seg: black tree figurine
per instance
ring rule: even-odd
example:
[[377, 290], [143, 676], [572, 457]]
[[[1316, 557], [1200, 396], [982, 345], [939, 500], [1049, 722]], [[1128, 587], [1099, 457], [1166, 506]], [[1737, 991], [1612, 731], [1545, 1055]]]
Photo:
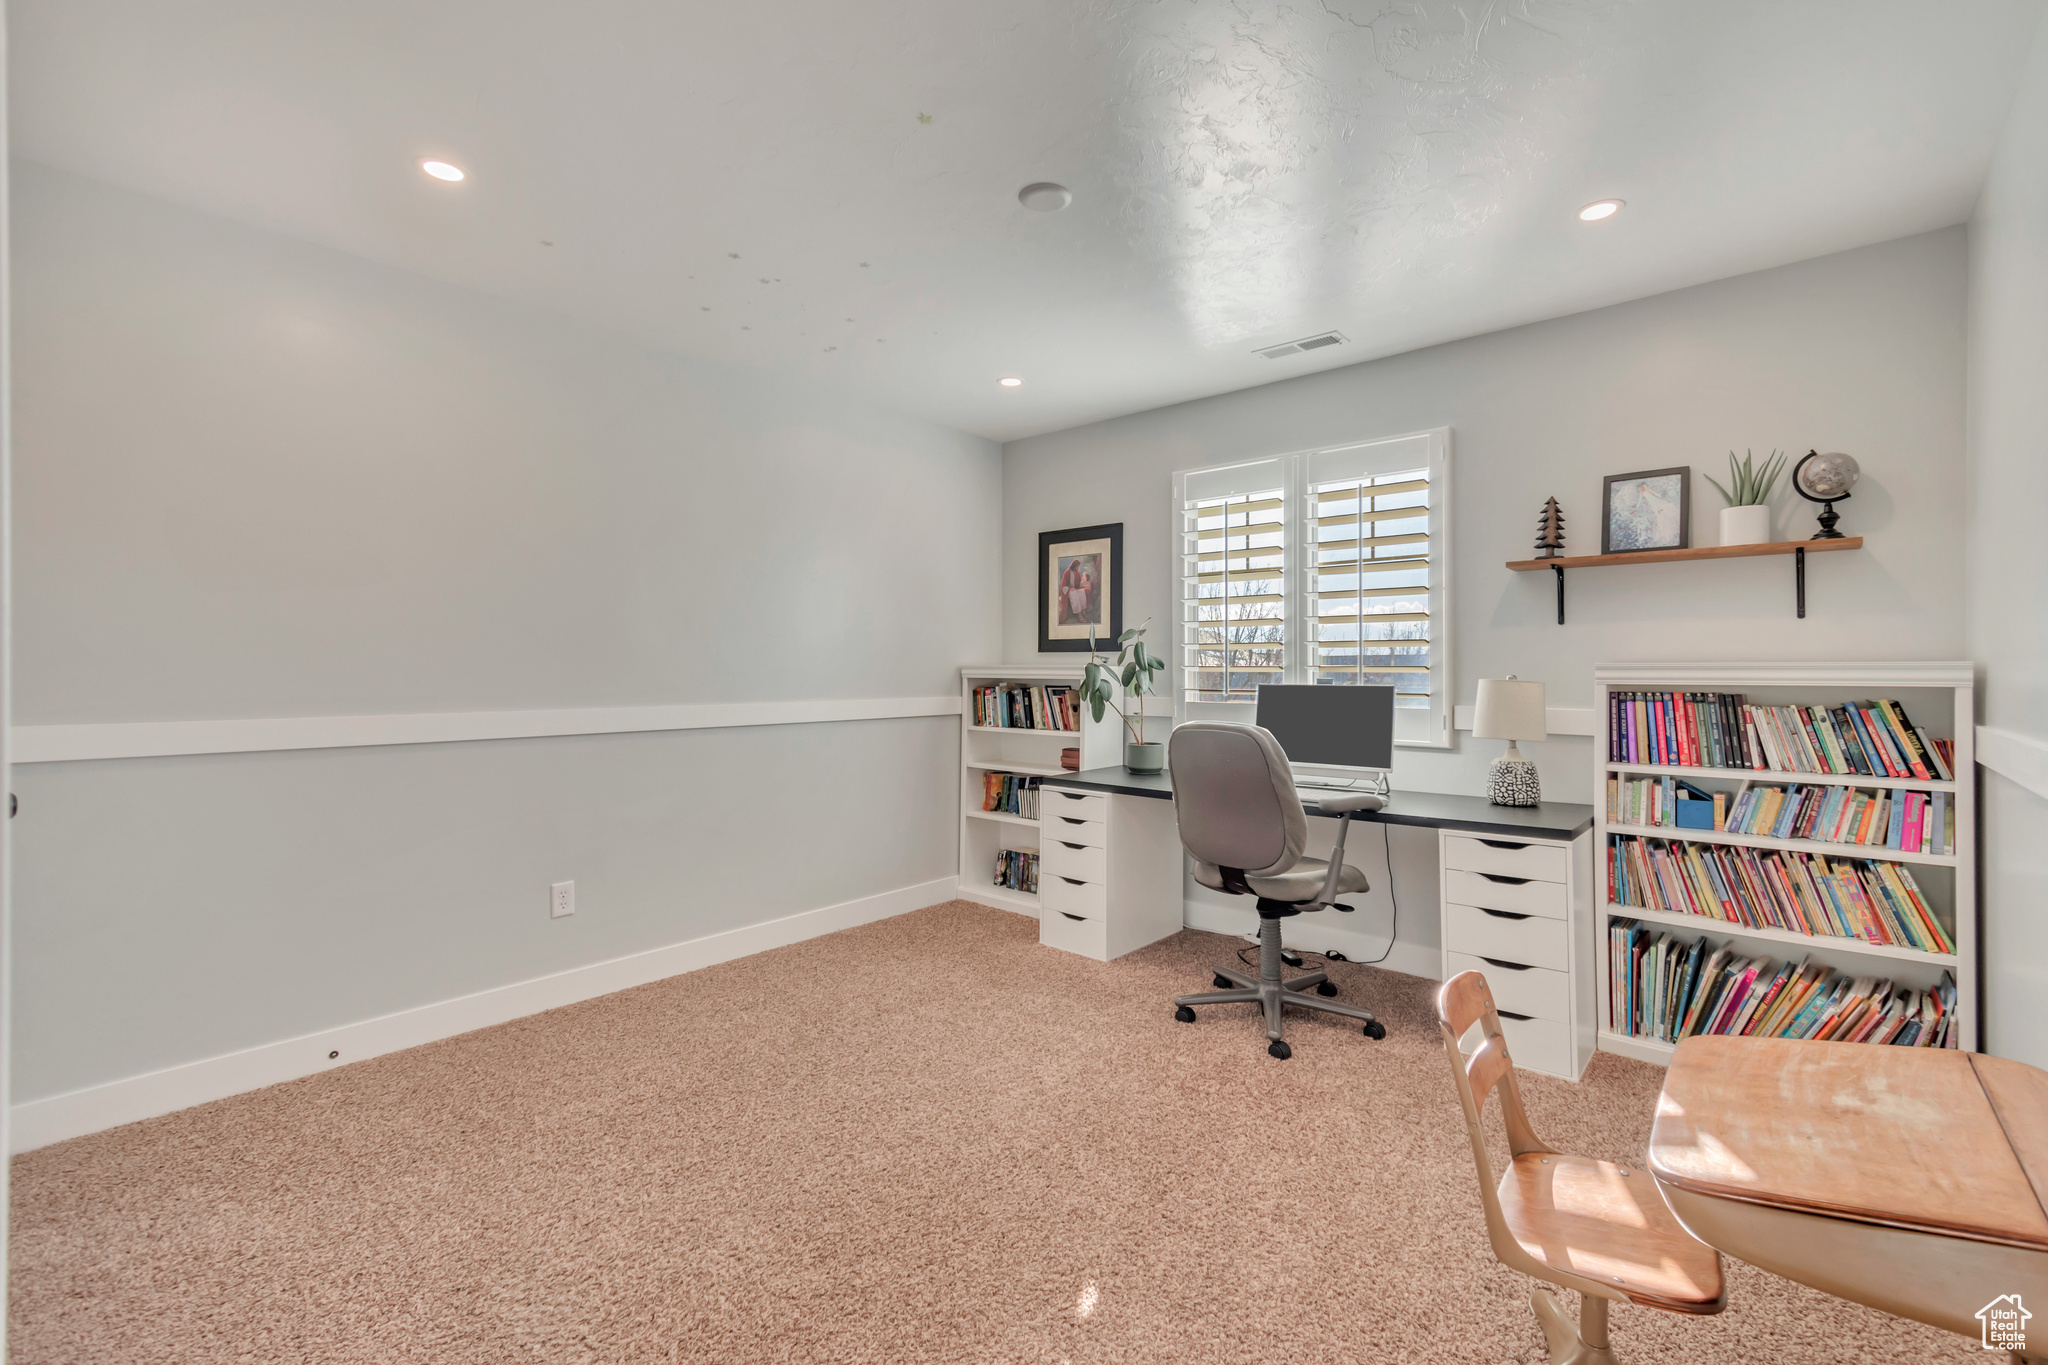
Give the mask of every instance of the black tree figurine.
[[1540, 558], [1554, 558], [1565, 545], [1564, 517], [1555, 498], [1550, 497], [1539, 514], [1538, 534], [1534, 547], [1541, 552]]

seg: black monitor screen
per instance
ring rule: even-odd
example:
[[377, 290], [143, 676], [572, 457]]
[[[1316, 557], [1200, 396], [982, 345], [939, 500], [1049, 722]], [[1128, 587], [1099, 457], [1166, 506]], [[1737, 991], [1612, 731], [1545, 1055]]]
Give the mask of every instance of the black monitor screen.
[[1383, 685], [1261, 685], [1258, 690], [1256, 724], [1272, 733], [1292, 763], [1386, 770], [1392, 767], [1395, 688]]

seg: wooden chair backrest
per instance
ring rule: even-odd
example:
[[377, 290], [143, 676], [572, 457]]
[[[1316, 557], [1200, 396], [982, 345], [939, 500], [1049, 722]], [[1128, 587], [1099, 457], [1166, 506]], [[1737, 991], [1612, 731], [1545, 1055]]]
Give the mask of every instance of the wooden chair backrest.
[[[1466, 970], [1441, 986], [1437, 998], [1438, 1019], [1468, 1127], [1490, 1239], [1500, 1260], [1511, 1267], [1552, 1279], [1553, 1275], [1522, 1250], [1505, 1223], [1487, 1149], [1482, 1114], [1487, 1099], [1498, 1090], [1512, 1156], [1555, 1151], [1535, 1135], [1524, 1110], [1508, 1047], [1487, 982], [1481, 972]], [[1476, 1023], [1481, 1036], [1478, 1044], [1468, 1055], [1460, 1044]]]

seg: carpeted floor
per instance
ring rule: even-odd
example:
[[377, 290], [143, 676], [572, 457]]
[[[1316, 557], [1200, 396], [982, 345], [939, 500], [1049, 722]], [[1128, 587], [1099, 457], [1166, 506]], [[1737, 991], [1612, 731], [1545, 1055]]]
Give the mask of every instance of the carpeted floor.
[[[1168, 997], [1200, 988], [1240, 941], [1190, 931], [1106, 966], [1037, 946], [1033, 920], [956, 902], [25, 1155], [14, 1161], [12, 1358], [16, 1365], [68, 1362], [835, 1362], [884, 1363], [1533, 1362], [1544, 1359], [1523, 1280], [1488, 1253], [1472, 1164], [1423, 981], [1354, 965], [1332, 968], [1346, 996], [1380, 1012], [1391, 1034], [1379, 1044], [1324, 1018], [1289, 1019], [1292, 1061], [1271, 1061], [1247, 1007], [1209, 1009], [1195, 1026], [1174, 1023]], [[1889, 1318], [1731, 1264], [1729, 1311], [1704, 1321], [1618, 1306], [1616, 1348], [1630, 1362], [1978, 1361], [1976, 1343]], [[1537, 1130], [1564, 1149], [1640, 1163], [1661, 1071], [1602, 1054], [1579, 1086], [1524, 1074]]]

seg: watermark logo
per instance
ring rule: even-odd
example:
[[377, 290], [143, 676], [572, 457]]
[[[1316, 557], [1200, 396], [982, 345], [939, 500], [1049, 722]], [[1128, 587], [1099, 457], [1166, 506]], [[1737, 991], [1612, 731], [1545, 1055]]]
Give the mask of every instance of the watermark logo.
[[1999, 1296], [1974, 1315], [1982, 1323], [1982, 1344], [1984, 1349], [2024, 1354], [2027, 1348], [2026, 1324], [2032, 1315], [2023, 1305], [2017, 1293]]

